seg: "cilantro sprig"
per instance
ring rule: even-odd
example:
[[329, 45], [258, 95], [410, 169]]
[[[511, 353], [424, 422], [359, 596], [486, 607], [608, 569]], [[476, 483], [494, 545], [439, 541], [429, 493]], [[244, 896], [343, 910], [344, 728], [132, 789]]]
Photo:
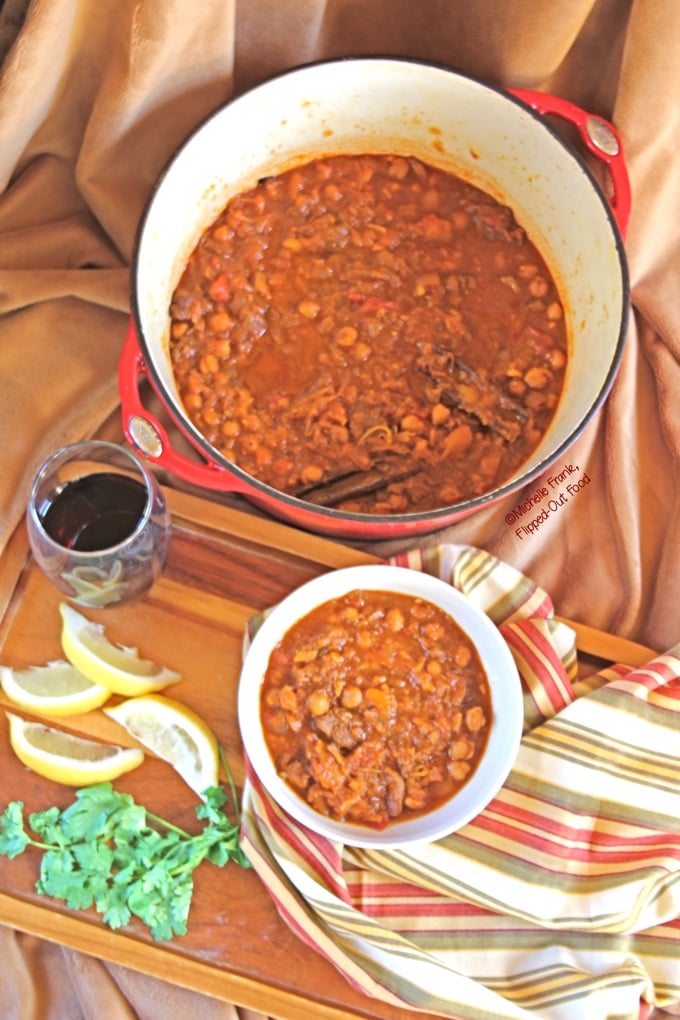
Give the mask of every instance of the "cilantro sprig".
[[197, 819], [206, 821], [200, 833], [193, 835], [137, 805], [131, 795], [114, 790], [111, 783], [102, 783], [77, 791], [73, 802], [64, 810], [54, 807], [30, 814], [26, 825], [23, 801], [12, 801], [0, 817], [0, 854], [12, 859], [31, 847], [42, 852], [40, 875], [35, 887], [38, 892], [64, 901], [69, 908], [77, 910], [94, 906], [108, 926], [115, 930], [129, 922], [133, 914], [146, 925], [157, 942], [185, 934], [194, 885], [193, 872], [204, 859], [222, 868], [230, 860], [243, 867], [251, 866], [239, 843], [238, 803], [232, 781], [231, 790], [236, 819], [233, 823], [223, 809], [228, 797], [222, 785], [208, 788], [196, 810]]

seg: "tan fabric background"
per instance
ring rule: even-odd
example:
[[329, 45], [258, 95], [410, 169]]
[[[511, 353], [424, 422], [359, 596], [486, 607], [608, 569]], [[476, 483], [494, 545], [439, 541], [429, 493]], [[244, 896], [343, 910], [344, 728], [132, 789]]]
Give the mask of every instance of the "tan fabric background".
[[[482, 545], [524, 570], [550, 591], [560, 612], [661, 648], [680, 640], [680, 517], [678, 513], [680, 300], [680, 3], [676, 0], [308, 0], [7, 0], [0, 12], [0, 487], [0, 551], [23, 513], [30, 477], [41, 460], [61, 443], [118, 426], [116, 368], [127, 322], [129, 265], [138, 217], [157, 175], [173, 150], [199, 119], [232, 95], [277, 71], [315, 58], [362, 53], [390, 53], [433, 59], [499, 83], [550, 90], [614, 121], [624, 135], [634, 207], [627, 242], [635, 308], [622, 368], [609, 401], [571, 452], [593, 481], [590, 488], [549, 520], [539, 533], [520, 542], [503, 520], [516, 497], [452, 528], [447, 537]], [[0, 1015], [9, 1019], [180, 1016], [188, 1007], [188, 994], [0, 929], [4, 972], [0, 988]], [[232, 1017], [230, 1007], [205, 1001], [200, 1007], [202, 1017]], [[394, 552], [396, 543], [384, 544], [375, 551]]]

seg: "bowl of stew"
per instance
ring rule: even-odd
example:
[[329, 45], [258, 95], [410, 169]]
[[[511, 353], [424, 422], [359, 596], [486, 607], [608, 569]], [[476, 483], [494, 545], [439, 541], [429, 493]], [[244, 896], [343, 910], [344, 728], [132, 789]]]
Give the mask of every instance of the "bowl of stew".
[[248, 647], [239, 681], [238, 718], [247, 760], [267, 792], [291, 817], [321, 835], [355, 846], [384, 848], [438, 839], [461, 828], [487, 806], [505, 781], [516, 756], [523, 725], [522, 688], [510, 650], [489, 618], [447, 582], [418, 571], [385, 565], [368, 565], [335, 570], [300, 586], [269, 613]]
[[[567, 450], [605, 400], [622, 356], [629, 305], [627, 266], [617, 214], [589, 167], [533, 107], [516, 94], [436, 65], [394, 58], [353, 58], [294, 68], [227, 103], [199, 125], [168, 164], [142, 216], [133, 255], [131, 324], [119, 371], [125, 435], [138, 450], [174, 474], [204, 487], [243, 494], [259, 507], [301, 527], [341, 537], [402, 537], [435, 531], [529, 484]], [[137, 384], [144, 374], [198, 457], [174, 451], [164, 424], [144, 407]], [[625, 192], [620, 154], [608, 157]], [[582, 127], [606, 131], [603, 120], [584, 117]]]

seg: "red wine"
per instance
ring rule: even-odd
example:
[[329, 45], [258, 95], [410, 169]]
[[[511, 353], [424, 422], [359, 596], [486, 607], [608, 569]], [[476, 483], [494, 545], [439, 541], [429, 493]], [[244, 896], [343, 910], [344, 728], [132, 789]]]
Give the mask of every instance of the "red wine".
[[86, 552], [99, 551], [119, 544], [132, 534], [144, 512], [147, 501], [147, 493], [143, 483], [124, 475], [106, 472], [82, 477], [66, 484], [46, 506], [40, 509], [40, 518], [43, 526], [52, 539], [64, 547]]

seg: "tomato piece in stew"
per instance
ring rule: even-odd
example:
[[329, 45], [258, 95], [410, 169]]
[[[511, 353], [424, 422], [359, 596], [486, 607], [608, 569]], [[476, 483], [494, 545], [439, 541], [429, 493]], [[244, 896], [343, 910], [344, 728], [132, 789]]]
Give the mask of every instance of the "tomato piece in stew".
[[289, 629], [271, 655], [261, 691], [261, 717], [266, 743], [278, 773], [312, 808], [326, 816], [382, 829], [389, 823], [433, 810], [451, 797], [470, 779], [479, 763], [487, 742], [492, 713], [488, 679], [472, 641], [447, 613], [429, 601], [402, 593], [356, 590], [319, 606]]
[[328, 156], [263, 181], [233, 198], [193, 251], [171, 301], [170, 355], [180, 397], [191, 421], [219, 453], [274, 489], [350, 512], [381, 514], [423, 512], [481, 495], [507, 480], [535, 449], [549, 426], [562, 390], [567, 359], [567, 332], [563, 306], [547, 265], [509, 208], [467, 181], [415, 158], [368, 154]]

